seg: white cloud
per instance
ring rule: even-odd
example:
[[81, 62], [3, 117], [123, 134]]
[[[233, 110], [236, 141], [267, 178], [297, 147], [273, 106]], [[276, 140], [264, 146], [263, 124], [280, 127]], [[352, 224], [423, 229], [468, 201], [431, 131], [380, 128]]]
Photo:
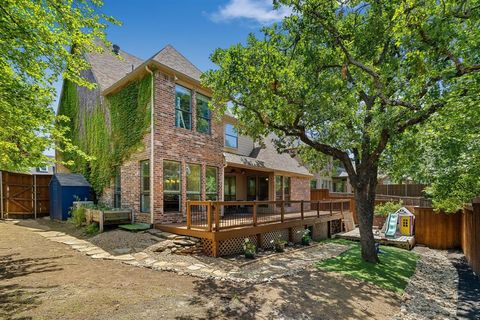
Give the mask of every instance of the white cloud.
[[263, 24], [278, 21], [292, 12], [290, 8], [281, 7], [277, 10], [273, 9], [272, 0], [230, 0], [225, 6], [219, 7], [218, 11], [211, 15], [212, 19], [217, 22], [238, 19], [247, 19], [256, 21]]

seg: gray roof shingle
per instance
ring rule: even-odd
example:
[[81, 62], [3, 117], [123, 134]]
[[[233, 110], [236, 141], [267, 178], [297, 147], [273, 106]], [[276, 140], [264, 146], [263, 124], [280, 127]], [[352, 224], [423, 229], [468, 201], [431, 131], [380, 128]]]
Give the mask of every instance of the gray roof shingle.
[[58, 173], [54, 175], [54, 178], [56, 178], [61, 186], [91, 186], [88, 182], [84, 177], [83, 175], [79, 174], [62, 173]]
[[151, 59], [162, 64], [191, 78], [195, 80], [200, 81], [201, 71], [171, 45], [167, 45], [155, 55]]
[[280, 171], [302, 175], [311, 176], [311, 173], [294, 158], [293, 158], [287, 153], [279, 153], [276, 149], [273, 142], [276, 137], [274, 134], [269, 134], [264, 140], [263, 146], [256, 146], [248, 157], [240, 155], [224, 152], [224, 156], [227, 163], [252, 167], [257, 169], [262, 168], [266, 170], [271, 170]]
[[122, 59], [109, 52], [99, 53], [88, 53], [86, 56], [87, 61], [90, 63], [92, 72], [101, 90], [108, 88], [116, 82], [124, 77], [144, 62], [142, 60], [120, 49], [119, 55]]

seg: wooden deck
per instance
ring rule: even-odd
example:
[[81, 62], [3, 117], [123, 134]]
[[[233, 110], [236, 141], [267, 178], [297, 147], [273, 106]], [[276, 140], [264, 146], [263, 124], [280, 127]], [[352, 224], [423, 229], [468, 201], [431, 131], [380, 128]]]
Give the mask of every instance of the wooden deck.
[[[415, 246], [415, 236], [405, 236], [401, 235], [394, 238], [389, 238], [385, 237], [383, 233], [378, 230], [374, 230], [374, 234], [375, 242], [385, 245], [393, 246], [398, 247], [405, 249], [410, 250]], [[354, 241], [360, 241], [360, 233], [358, 228], [355, 228], [354, 230], [336, 235], [335, 237]]]
[[306, 228], [310, 228], [313, 238], [326, 238], [337, 232], [341, 231], [341, 222], [346, 216], [350, 216], [350, 200], [334, 200], [330, 201], [265, 201], [261, 202], [253, 201], [218, 202], [204, 201], [188, 201], [186, 223], [182, 224], [156, 224], [155, 228], [167, 232], [204, 239], [207, 254], [214, 256], [225, 255], [225, 253], [234, 251], [233, 247], [240, 250], [245, 238], [252, 238], [259, 248], [267, 247], [272, 239], [280, 238], [292, 242], [298, 242], [298, 233]]

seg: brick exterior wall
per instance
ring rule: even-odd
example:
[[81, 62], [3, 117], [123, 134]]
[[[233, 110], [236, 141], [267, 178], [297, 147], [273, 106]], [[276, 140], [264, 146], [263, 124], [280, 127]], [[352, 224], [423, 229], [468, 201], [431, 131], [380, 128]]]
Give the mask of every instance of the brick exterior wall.
[[[223, 151], [224, 147], [223, 134], [223, 123], [216, 121], [214, 116], [211, 122], [211, 134], [196, 133], [196, 95], [195, 88], [184, 83], [178, 83], [192, 91], [192, 130], [175, 127], [175, 79], [171, 76], [157, 71], [154, 80], [154, 131], [155, 129], [153, 177], [154, 188], [153, 192], [154, 210], [154, 223], [181, 223], [186, 221], [186, 167], [188, 163], [201, 164], [201, 199], [205, 200], [205, 175], [207, 166], [217, 167], [217, 181], [218, 199], [223, 200], [224, 163]], [[144, 137], [143, 148], [131, 156], [121, 167], [121, 203], [123, 208], [132, 208], [137, 222], [151, 223], [150, 213], [140, 213], [140, 161], [150, 160], [150, 132]], [[179, 161], [181, 165], [181, 212], [163, 212], [163, 160]], [[310, 200], [310, 178], [291, 177], [291, 200]], [[110, 188], [105, 189], [101, 201], [109, 206], [113, 206], [113, 179]], [[272, 174], [271, 195], [274, 200], [273, 172]]]
[[310, 178], [295, 177], [291, 177], [291, 200], [302, 200], [309, 201], [310, 199]]

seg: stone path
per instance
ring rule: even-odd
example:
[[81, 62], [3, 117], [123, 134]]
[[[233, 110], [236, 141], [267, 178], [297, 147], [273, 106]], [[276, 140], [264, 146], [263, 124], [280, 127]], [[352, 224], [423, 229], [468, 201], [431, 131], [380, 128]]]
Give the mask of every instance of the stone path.
[[[304, 249], [299, 249], [254, 260], [250, 263], [238, 265], [226, 259], [209, 257], [198, 255], [183, 255], [173, 254], [169, 251], [155, 252], [156, 246], [149, 247], [142, 252], [114, 255], [87, 241], [78, 239], [62, 232], [44, 230], [24, 227], [50, 240], [65, 244], [77, 251], [85, 254], [93, 259], [103, 259], [114, 260], [134, 266], [174, 272], [203, 278], [238, 282], [253, 283], [265, 282], [297, 273], [311, 266], [316, 262], [336, 256], [347, 250], [348, 246], [332, 243], [315, 244]], [[172, 240], [175, 236], [170, 236]]]
[[446, 251], [436, 250], [417, 246], [412, 250], [419, 254], [420, 258], [417, 264], [415, 273], [410, 279], [403, 296], [404, 300], [401, 307], [401, 313], [393, 317], [393, 319], [421, 320], [426, 319], [454, 319], [456, 316], [458, 295], [457, 297], [458, 275], [455, 268], [448, 259]]

